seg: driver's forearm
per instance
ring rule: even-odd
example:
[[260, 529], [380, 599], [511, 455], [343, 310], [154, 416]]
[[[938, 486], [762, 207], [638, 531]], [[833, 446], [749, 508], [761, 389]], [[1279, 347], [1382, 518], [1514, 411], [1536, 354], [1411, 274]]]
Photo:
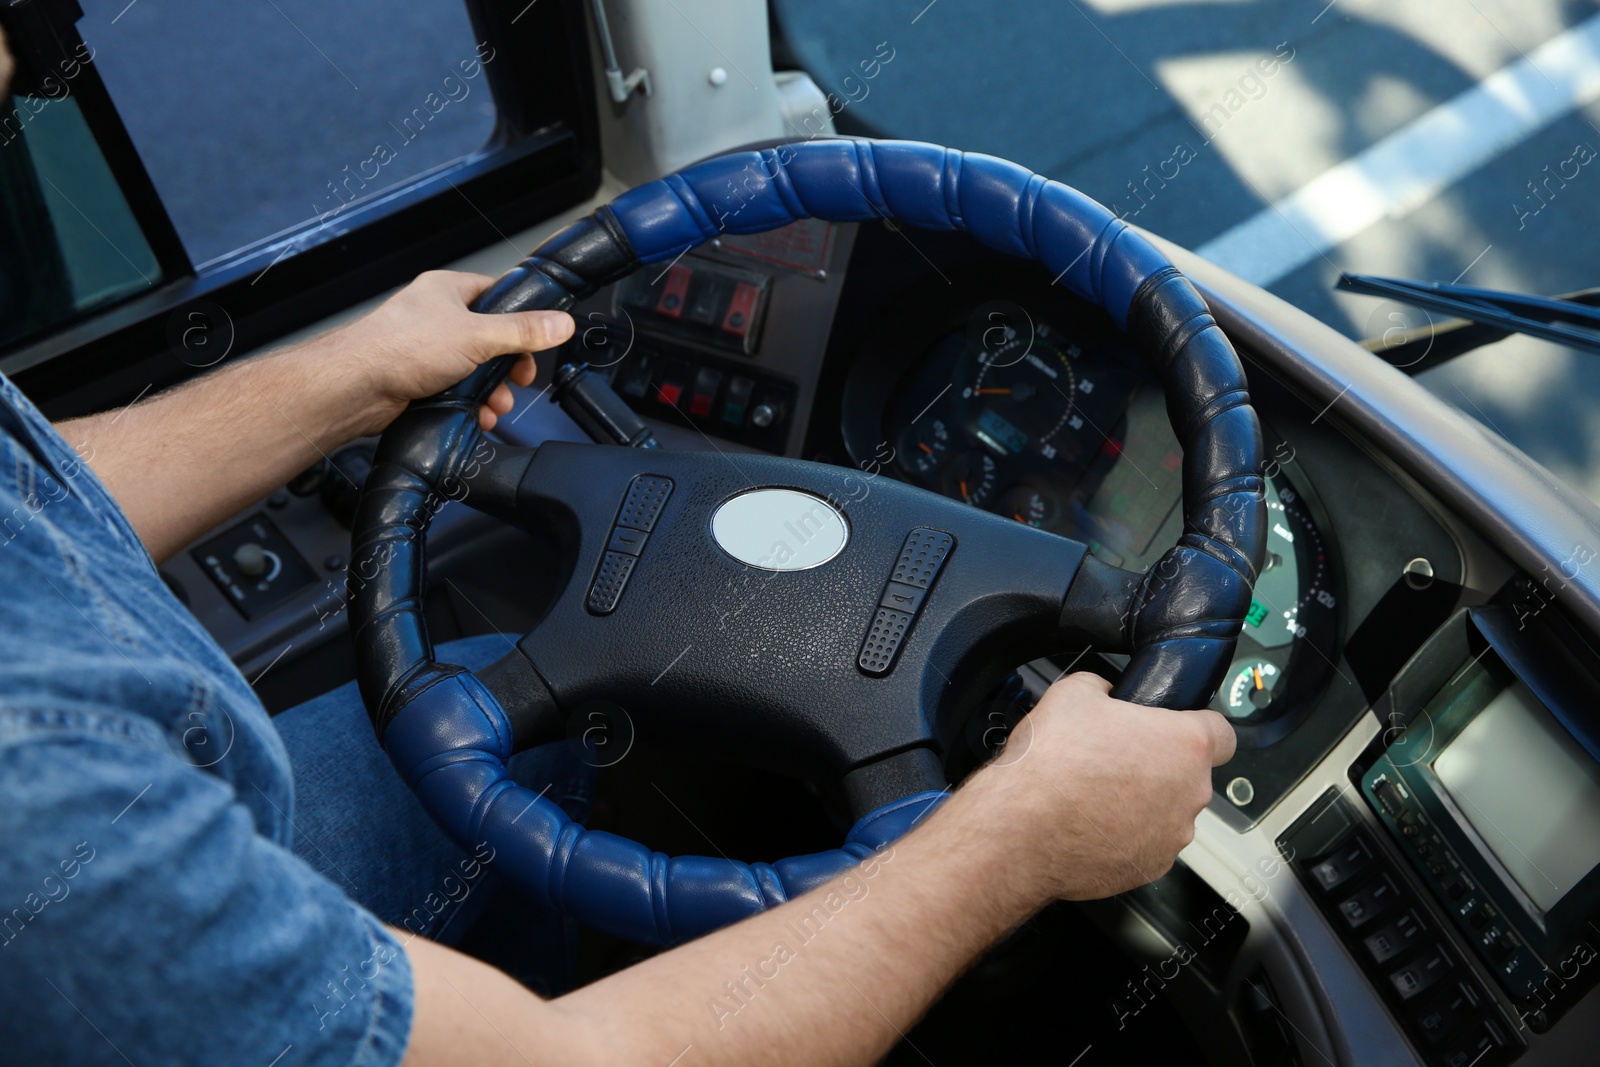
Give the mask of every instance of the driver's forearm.
[[158, 562], [357, 435], [363, 419], [370, 419], [370, 400], [349, 359], [339, 359], [328, 336], [230, 366], [130, 407], [58, 424], [59, 432], [82, 455], [117, 500], [153, 558]]
[[991, 792], [1001, 767], [978, 776], [875, 864], [784, 905], [627, 969], [554, 1001], [541, 1002], [501, 973], [440, 946], [414, 939], [407, 946], [416, 981], [416, 1007], [406, 1065], [525, 1064], [869, 1064], [880, 1058], [970, 961], [1044, 902], [1037, 873], [1029, 871], [1017, 838], [996, 831], [995, 813], [1007, 809]]

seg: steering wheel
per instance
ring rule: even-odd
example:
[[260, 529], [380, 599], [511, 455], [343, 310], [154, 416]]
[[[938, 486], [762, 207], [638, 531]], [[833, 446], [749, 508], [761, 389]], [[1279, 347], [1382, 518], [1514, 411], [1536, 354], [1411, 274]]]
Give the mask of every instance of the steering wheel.
[[[647, 263], [669, 261], [723, 232], [759, 233], [806, 217], [964, 231], [1001, 252], [1036, 260], [1054, 279], [1107, 311], [1160, 379], [1183, 456], [1184, 534], [1146, 573], [1104, 565], [1079, 544], [906, 484], [843, 467], [772, 456], [551, 442], [530, 450], [489, 441], [478, 429], [477, 408], [507, 373], [513, 356], [487, 362], [454, 388], [410, 406], [384, 433], [356, 515], [349, 580], [361, 691], [382, 746], [431, 815], [466, 848], [490, 842], [499, 871], [535, 899], [618, 936], [653, 944], [678, 943], [794, 897], [851, 867], [907, 830], [947, 792], [941, 758], [965, 711], [1019, 662], [1083, 643], [1131, 656], [1114, 695], [1170, 708], [1202, 707], [1222, 681], [1262, 562], [1265, 537], [1261, 434], [1240, 361], [1193, 286], [1147, 241], [1083, 194], [999, 159], [912, 142], [829, 140], [723, 155], [631, 190], [553, 236], [472, 304], [480, 313], [566, 307]], [[820, 784], [841, 785], [857, 819], [841, 849], [764, 864], [709, 857], [667, 857], [621, 837], [575, 825], [554, 802], [510, 781], [504, 762], [516, 751], [563, 737], [569, 717], [602, 705], [628, 707], [640, 739], [666, 741]], [[477, 673], [435, 661], [423, 614], [425, 532], [435, 511], [451, 498], [556, 538], [568, 583], [546, 615], [501, 661]]]

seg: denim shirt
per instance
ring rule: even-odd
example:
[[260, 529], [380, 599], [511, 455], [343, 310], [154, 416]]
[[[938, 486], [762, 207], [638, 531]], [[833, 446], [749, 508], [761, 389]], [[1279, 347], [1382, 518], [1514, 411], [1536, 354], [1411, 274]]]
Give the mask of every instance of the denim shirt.
[[88, 465], [11, 383], [0, 374], [0, 813], [0, 1059], [6, 1062], [153, 1064], [393, 1064], [403, 1056], [412, 1014], [412, 980], [406, 956], [376, 919], [292, 853], [292, 779], [284, 744], [243, 676], [166, 587], [132, 528]]

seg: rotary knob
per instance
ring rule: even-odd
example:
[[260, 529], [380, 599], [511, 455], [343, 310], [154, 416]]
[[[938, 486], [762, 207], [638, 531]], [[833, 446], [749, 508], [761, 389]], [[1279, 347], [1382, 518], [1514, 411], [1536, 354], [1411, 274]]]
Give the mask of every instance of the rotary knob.
[[247, 578], [258, 578], [266, 573], [268, 562], [265, 550], [256, 542], [248, 542], [237, 547], [233, 553], [232, 560], [239, 574]]

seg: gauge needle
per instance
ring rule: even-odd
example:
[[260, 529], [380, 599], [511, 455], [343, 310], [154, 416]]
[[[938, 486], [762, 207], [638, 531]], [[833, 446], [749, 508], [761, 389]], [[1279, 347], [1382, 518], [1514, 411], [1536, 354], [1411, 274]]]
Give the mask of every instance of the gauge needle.
[[964, 480], [959, 482], [959, 487], [961, 491], [963, 500], [964, 502], [968, 502], [969, 495], [967, 487], [967, 484]]
[[974, 390], [977, 395], [1008, 395], [1013, 391], [1009, 388], [981, 388]]
[[934, 454], [933, 449], [927, 444], [919, 441], [917, 447], [930, 456]]
[[1254, 688], [1259, 691], [1265, 687], [1260, 669], [1252, 667], [1252, 672], [1254, 680]]

